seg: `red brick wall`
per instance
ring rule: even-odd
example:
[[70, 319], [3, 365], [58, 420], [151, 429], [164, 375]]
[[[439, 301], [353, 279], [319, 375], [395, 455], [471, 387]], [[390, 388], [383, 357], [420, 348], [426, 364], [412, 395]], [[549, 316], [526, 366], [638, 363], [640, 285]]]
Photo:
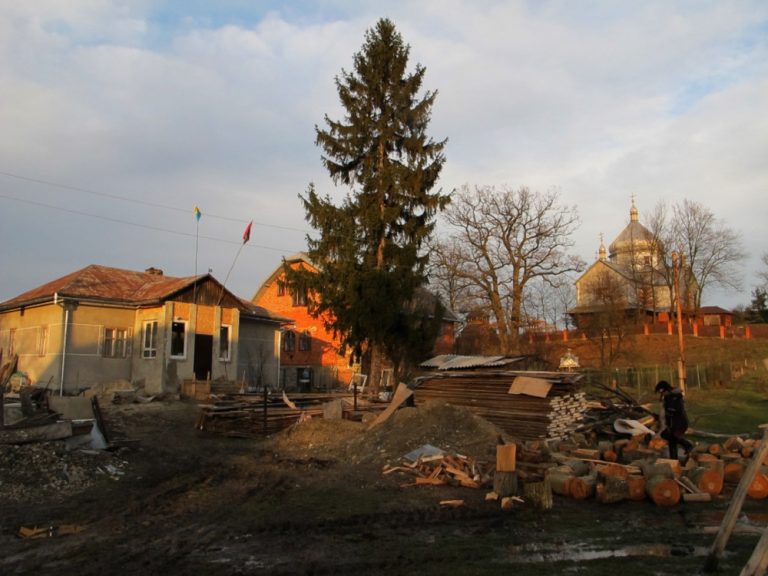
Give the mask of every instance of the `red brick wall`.
[[[261, 290], [253, 302], [281, 316], [292, 319], [295, 323], [290, 329], [294, 331], [296, 336], [294, 352], [290, 353], [281, 348], [281, 366], [287, 369], [308, 366], [317, 370], [321, 367], [329, 368], [336, 368], [338, 372], [338, 382], [345, 385], [349, 383], [353, 371], [349, 364], [348, 356], [341, 356], [337, 351], [339, 344], [330, 331], [326, 329], [322, 318], [314, 318], [309, 314], [306, 306], [294, 306], [292, 294], [286, 289], [283, 295], [279, 295], [279, 286], [278, 281], [284, 277], [280, 274]], [[300, 336], [304, 331], [308, 331], [311, 336], [311, 349], [307, 351], [299, 350]]]
[[[339, 343], [325, 327], [322, 317], [314, 319], [308, 312], [306, 306], [294, 306], [292, 294], [287, 290], [279, 296], [279, 281], [284, 277], [280, 273], [262, 288], [252, 302], [282, 316], [292, 319], [295, 323], [291, 329], [296, 333], [296, 345], [293, 353], [286, 352], [281, 346], [281, 366], [288, 369], [308, 366], [315, 369], [324, 368], [336, 368], [338, 375], [338, 383], [342, 385], [348, 384], [354, 371], [349, 365], [349, 356], [343, 356], [337, 353]], [[454, 324], [448, 321], [443, 326], [435, 345], [434, 354], [450, 354], [455, 352]], [[307, 329], [312, 337], [311, 351], [299, 351], [300, 335]]]

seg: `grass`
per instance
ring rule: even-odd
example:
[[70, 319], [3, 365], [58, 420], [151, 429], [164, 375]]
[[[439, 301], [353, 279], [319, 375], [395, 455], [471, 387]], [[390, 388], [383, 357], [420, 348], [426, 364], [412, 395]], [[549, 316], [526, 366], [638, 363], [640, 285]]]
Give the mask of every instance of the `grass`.
[[691, 425], [694, 429], [723, 434], [759, 434], [758, 425], [768, 423], [768, 376], [763, 369], [743, 377], [726, 387], [718, 388], [691, 388], [687, 395], [687, 408]]

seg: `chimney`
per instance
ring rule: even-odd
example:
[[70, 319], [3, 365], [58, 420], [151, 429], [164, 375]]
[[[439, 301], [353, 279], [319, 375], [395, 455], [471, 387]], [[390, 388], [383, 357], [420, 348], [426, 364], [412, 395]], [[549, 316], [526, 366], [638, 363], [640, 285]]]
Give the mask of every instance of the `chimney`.
[[158, 268], [150, 267], [145, 270], [146, 275], [147, 274], [159, 276], [163, 276], [163, 272], [162, 270]]

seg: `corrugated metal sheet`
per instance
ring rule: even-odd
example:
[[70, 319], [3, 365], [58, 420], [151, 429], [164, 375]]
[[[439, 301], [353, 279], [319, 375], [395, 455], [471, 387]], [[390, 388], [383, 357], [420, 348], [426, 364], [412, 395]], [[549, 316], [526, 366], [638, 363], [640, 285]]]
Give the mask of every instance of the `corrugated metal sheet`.
[[446, 355], [439, 355], [420, 364], [422, 368], [441, 370], [452, 370], [476, 368], [483, 367], [499, 367], [522, 361], [523, 357], [489, 356]]

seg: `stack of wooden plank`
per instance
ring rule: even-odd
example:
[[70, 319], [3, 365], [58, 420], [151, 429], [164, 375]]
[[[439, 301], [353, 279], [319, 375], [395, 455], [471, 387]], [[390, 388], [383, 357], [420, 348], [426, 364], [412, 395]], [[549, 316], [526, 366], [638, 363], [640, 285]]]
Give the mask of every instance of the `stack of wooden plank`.
[[[563, 438], [579, 426], [590, 407], [583, 392], [578, 391], [576, 383], [579, 378], [579, 374], [555, 372], [492, 371], [464, 371], [429, 374], [418, 378], [414, 388], [417, 406], [430, 401], [443, 401], [450, 404], [466, 407], [476, 414], [494, 423], [511, 435], [520, 440]], [[545, 396], [535, 396], [524, 393], [514, 394], [509, 392], [517, 378], [538, 379], [550, 384]]]
[[[323, 417], [327, 404], [341, 402], [348, 407], [354, 406], [351, 394], [328, 393], [322, 394], [318, 393], [296, 394], [289, 399], [284, 395], [274, 393], [268, 395], [265, 402], [264, 396], [257, 394], [226, 394], [219, 396], [211, 395], [211, 402], [199, 404], [201, 410], [196, 423], [196, 429], [237, 437], [255, 437], [274, 434], [304, 419]], [[358, 411], [382, 411], [386, 405], [368, 403], [358, 399]], [[341, 417], [352, 417], [351, 410], [343, 408], [337, 411]]]

